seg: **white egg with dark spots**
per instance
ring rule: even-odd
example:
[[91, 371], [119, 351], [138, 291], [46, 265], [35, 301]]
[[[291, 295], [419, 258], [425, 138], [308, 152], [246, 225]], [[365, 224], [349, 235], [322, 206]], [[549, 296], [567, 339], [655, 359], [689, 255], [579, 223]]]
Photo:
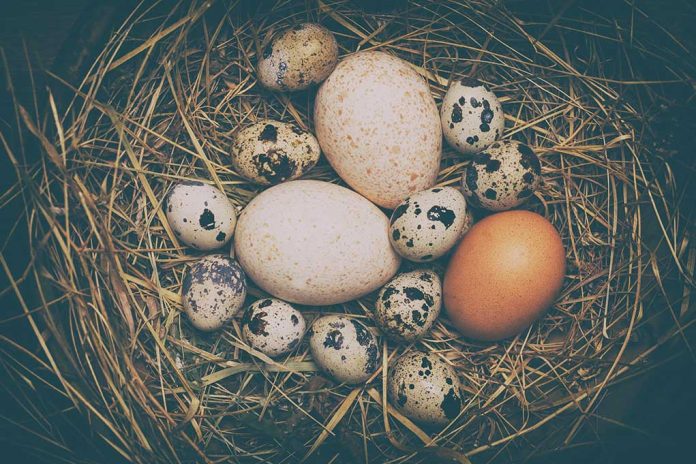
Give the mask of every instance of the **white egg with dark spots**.
[[478, 153], [502, 136], [505, 124], [504, 115], [501, 105], [494, 93], [476, 79], [465, 78], [451, 84], [443, 100], [440, 113], [443, 133], [448, 143], [461, 153], [468, 154]]
[[403, 202], [393, 211], [390, 221], [390, 239], [393, 247], [400, 255], [412, 261], [421, 262], [431, 261], [442, 256], [456, 244], [471, 224], [472, 220], [466, 206], [466, 201], [460, 190], [450, 187], [437, 187], [414, 194]]
[[172, 230], [180, 241], [187, 245], [200, 250], [212, 250], [224, 246], [232, 237], [236, 223], [236, 212], [234, 206], [223, 192], [210, 185], [195, 181], [185, 181], [177, 184], [171, 189], [165, 201], [166, 216]]
[[209, 331], [216, 330], [222, 327], [232, 319], [243, 305], [247, 291], [245, 275], [238, 263], [227, 255], [215, 254], [203, 257], [189, 268], [184, 277], [182, 288], [182, 299], [184, 310], [193, 326], [200, 330]]
[[298, 178], [315, 166], [320, 156], [320, 148], [317, 140], [311, 133], [307, 132], [292, 124], [273, 120], [264, 120], [247, 127], [238, 133], [232, 146], [231, 155], [232, 163], [236, 171], [244, 177], [259, 184], [270, 185]]
[[518, 206], [531, 196], [539, 187], [541, 183], [541, 165], [539, 159], [530, 147], [519, 142], [513, 141], [500, 141], [494, 143], [484, 152], [478, 154], [464, 172], [462, 178], [462, 190], [471, 205], [484, 208], [493, 211], [502, 211]]
[[309, 331], [309, 346], [314, 360], [321, 369], [339, 382], [353, 384], [364, 382], [373, 374], [378, 367], [380, 360], [380, 351], [377, 339], [373, 333], [361, 322], [357, 319], [338, 315], [327, 315], [319, 318], [314, 321]]
[[400, 341], [412, 342], [424, 336], [431, 328], [440, 313], [442, 285], [439, 277], [433, 270], [417, 270], [398, 275], [381, 290], [378, 296], [375, 309], [375, 320], [383, 332], [391, 338]]
[[242, 333], [249, 346], [271, 357], [275, 357], [290, 352], [299, 345], [304, 334], [306, 325], [303, 315], [291, 305], [281, 300], [266, 298], [252, 303], [245, 312], [241, 322]]
[[411, 419], [420, 422], [434, 424], [445, 424], [455, 419], [462, 410], [463, 402], [463, 395], [460, 381], [454, 369], [434, 354], [415, 351], [404, 355], [396, 361], [389, 372], [388, 389], [390, 400], [405, 415]]

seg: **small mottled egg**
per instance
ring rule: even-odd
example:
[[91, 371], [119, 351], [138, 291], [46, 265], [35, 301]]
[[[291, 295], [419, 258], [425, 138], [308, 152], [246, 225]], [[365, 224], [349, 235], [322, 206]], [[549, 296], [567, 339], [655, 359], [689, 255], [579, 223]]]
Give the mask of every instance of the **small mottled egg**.
[[432, 270], [417, 270], [398, 275], [381, 290], [378, 296], [375, 309], [375, 320], [386, 335], [395, 340], [412, 342], [426, 334], [430, 329], [439, 315], [441, 307], [441, 281], [438, 275]]
[[460, 380], [452, 367], [433, 354], [415, 351], [404, 355], [396, 361], [389, 374], [388, 386], [390, 398], [402, 413], [415, 421], [434, 424], [445, 424], [456, 418], [462, 409], [463, 397]]
[[459, 190], [451, 187], [437, 187], [414, 194], [404, 201], [393, 211], [390, 221], [390, 239], [393, 247], [400, 255], [412, 261], [423, 262], [431, 261], [442, 256], [455, 245], [471, 224], [471, 220], [466, 207], [466, 200]]
[[165, 200], [165, 208], [167, 219], [174, 233], [183, 243], [199, 250], [211, 250], [219, 248], [228, 243], [234, 232], [236, 221], [236, 210], [225, 194], [213, 186], [196, 181], [185, 181], [177, 184], [171, 189]]
[[541, 165], [537, 156], [528, 146], [516, 141], [500, 141], [494, 143], [485, 151], [478, 154], [464, 172], [462, 178], [462, 190], [471, 204], [480, 207], [493, 211], [502, 211], [518, 206], [531, 196], [539, 187], [541, 183]]
[[258, 63], [257, 70], [259, 81], [266, 87], [273, 90], [286, 91], [300, 90], [322, 81], [332, 72], [338, 62], [338, 46], [334, 35], [327, 29], [319, 24], [311, 23], [303, 23], [285, 31], [266, 46]]
[[311, 133], [307, 132], [292, 124], [273, 120], [264, 120], [247, 127], [238, 133], [232, 146], [232, 163], [236, 171], [244, 177], [257, 183], [265, 185], [271, 185], [298, 178], [315, 166], [320, 156], [320, 148], [317, 140]]
[[376, 337], [363, 323], [353, 318], [337, 315], [329, 315], [318, 318], [314, 321], [309, 331], [309, 346], [314, 360], [320, 368], [340, 382], [344, 383], [355, 384], [366, 381], [378, 367], [380, 360], [380, 351]]
[[289, 304], [281, 300], [266, 298], [252, 303], [246, 310], [242, 319], [242, 333], [249, 346], [271, 357], [275, 357], [289, 352], [301, 342], [305, 329], [305, 319], [299, 311]]
[[189, 268], [184, 277], [182, 288], [182, 298], [184, 310], [193, 326], [200, 330], [209, 331], [216, 330], [220, 328], [234, 317], [242, 306], [246, 297], [247, 289], [245, 275], [238, 263], [227, 255], [215, 254], [203, 257]]
[[505, 123], [502, 108], [496, 96], [479, 81], [471, 78], [465, 78], [451, 84], [443, 100], [440, 113], [444, 136], [450, 145], [460, 152], [466, 154], [473, 154], [479, 152], [502, 136]]

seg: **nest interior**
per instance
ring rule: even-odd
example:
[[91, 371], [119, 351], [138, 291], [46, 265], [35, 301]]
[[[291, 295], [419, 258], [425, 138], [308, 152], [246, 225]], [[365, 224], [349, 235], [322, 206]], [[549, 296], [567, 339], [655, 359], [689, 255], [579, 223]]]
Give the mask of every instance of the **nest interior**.
[[[652, 62], [664, 67], [679, 55], [678, 47], [658, 50], [634, 35], [622, 25], [586, 12], [554, 18], [532, 13], [522, 19], [496, 1], [430, 1], [397, 2], [385, 11], [366, 11], [355, 2], [278, 2], [274, 6], [202, 1], [139, 6], [116, 31], [64, 108], [50, 104], [45, 117], [38, 120], [21, 108], [18, 117], [39, 142], [43, 156], [39, 163], [21, 167], [21, 180], [11, 193], [23, 196], [33, 259], [24, 276], [36, 281], [40, 311], [24, 310], [41, 344], [37, 352], [18, 349], [16, 375], [31, 378], [85, 418], [88, 439], [102, 441], [120, 458], [135, 462], [293, 462], [303, 459], [320, 462], [520, 459], [575, 442], [614, 383], [647, 367], [650, 354], [658, 347], [680, 338], [691, 320], [683, 304], [669, 296], [668, 287], [682, 299], [691, 286], [694, 259], [678, 209], [677, 188], [667, 157], [648, 142], [646, 105], [658, 105], [640, 98], [645, 86], [666, 78], [632, 74], [637, 63]], [[180, 291], [184, 270], [201, 255], [177, 245], [166, 225], [161, 202], [177, 180], [202, 180], [222, 188], [240, 211], [261, 189], [236, 175], [229, 162], [229, 148], [237, 130], [264, 117], [287, 121], [313, 132], [312, 110], [315, 88], [292, 94], [272, 93], [257, 84], [254, 68], [259, 53], [275, 33], [303, 21], [321, 22], [336, 34], [342, 57], [358, 50], [380, 49], [404, 58], [427, 80], [438, 105], [450, 81], [469, 75], [487, 83], [500, 98], [508, 121], [504, 138], [520, 140], [533, 147], [543, 163], [544, 187], [525, 207], [544, 214], [560, 231], [567, 249], [568, 269], [562, 295], [545, 317], [519, 336], [499, 343], [481, 343], [460, 337], [443, 315], [426, 338], [413, 346], [382, 341], [383, 366], [365, 386], [339, 386], [318, 371], [304, 343], [288, 357], [274, 361], [250, 349], [241, 337], [238, 319], [222, 331], [206, 335], [191, 328], [181, 311]], [[446, 427], [435, 429], [413, 423], [387, 404], [385, 383], [392, 359], [413, 348], [435, 352], [458, 370], [468, 395], [463, 413]], [[361, 300], [331, 307], [302, 307], [309, 321], [320, 313], [351, 313], [369, 323], [375, 294]], [[445, 145], [438, 184], [456, 186], [469, 160]], [[324, 159], [305, 178], [342, 182]], [[669, 80], [684, 80], [683, 70], [673, 68]], [[264, 294], [252, 285], [250, 301]], [[66, 438], [45, 433], [60, 445]], [[33, 362], [30, 375], [19, 367]]]

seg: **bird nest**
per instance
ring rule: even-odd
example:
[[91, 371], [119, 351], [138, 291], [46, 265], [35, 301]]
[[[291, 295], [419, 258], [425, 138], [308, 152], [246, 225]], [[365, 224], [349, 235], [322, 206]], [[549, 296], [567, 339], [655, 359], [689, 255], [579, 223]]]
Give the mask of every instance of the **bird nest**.
[[[642, 84], [624, 74], [629, 52], [620, 46], [627, 31], [600, 17], [517, 17], [493, 0], [459, 2], [418, 0], [383, 11], [366, 11], [353, 2], [278, 2], [272, 10], [259, 5], [200, 2], [138, 7], [113, 35], [64, 109], [51, 104], [41, 124], [22, 109], [23, 124], [38, 138], [44, 155], [40, 163], [26, 168], [22, 183], [28, 193], [25, 214], [29, 220], [43, 312], [28, 316], [42, 342], [37, 373], [88, 420], [93, 438], [133, 462], [349, 462], [387, 462], [513, 458], [572, 444], [613, 383], [646, 367], [651, 351], [679, 335], [678, 309], [669, 304], [662, 282], [687, 272], [680, 262], [684, 233], [676, 219], [675, 187], [664, 159], [652, 155], [641, 131], [644, 117], [632, 96]], [[340, 385], [318, 371], [304, 342], [288, 357], [273, 360], [250, 348], [242, 339], [238, 318], [217, 333], [203, 333], [192, 328], [182, 312], [180, 293], [184, 271], [202, 254], [178, 245], [167, 226], [161, 202], [174, 182], [202, 180], [223, 189], [239, 211], [263, 189], [235, 174], [228, 157], [237, 130], [264, 117], [290, 122], [313, 132], [312, 111], [316, 88], [294, 93], [273, 93], [259, 86], [255, 74], [256, 60], [271, 37], [287, 27], [305, 21], [321, 22], [336, 35], [342, 57], [359, 50], [379, 49], [403, 58], [427, 81], [438, 105], [451, 81], [470, 75], [486, 83], [500, 98], [507, 118], [504, 139], [516, 139], [532, 146], [542, 162], [544, 185], [524, 207], [545, 215], [560, 232], [567, 250], [568, 272], [559, 300], [544, 317], [518, 336], [496, 343], [482, 343], [460, 336], [443, 314], [425, 339], [410, 345], [381, 340], [382, 366], [363, 386]], [[461, 415], [445, 427], [433, 428], [412, 422], [390, 405], [385, 384], [394, 358], [413, 349], [429, 350], [454, 367], [461, 377], [467, 399]], [[350, 313], [371, 325], [375, 295], [332, 307], [301, 307], [309, 322], [319, 314]], [[437, 184], [457, 186], [469, 160], [445, 145]], [[305, 178], [342, 182], [324, 159]], [[654, 51], [635, 37], [631, 53], [650, 59]], [[264, 294], [251, 283], [249, 301]], [[440, 273], [445, 262], [434, 263]]]

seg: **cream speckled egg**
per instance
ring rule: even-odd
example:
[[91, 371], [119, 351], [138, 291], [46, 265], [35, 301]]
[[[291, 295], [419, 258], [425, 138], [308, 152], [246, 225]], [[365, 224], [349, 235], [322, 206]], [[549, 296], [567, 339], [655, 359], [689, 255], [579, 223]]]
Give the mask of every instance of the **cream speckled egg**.
[[329, 30], [319, 24], [311, 23], [303, 23], [286, 30], [266, 46], [258, 63], [257, 70], [259, 81], [266, 87], [273, 90], [286, 91], [300, 90], [322, 81], [328, 76], [335, 67], [338, 59], [338, 46], [334, 36]]
[[246, 296], [246, 282], [244, 272], [235, 260], [226, 255], [215, 254], [203, 257], [189, 268], [184, 277], [182, 288], [182, 299], [184, 310], [193, 326], [201, 330], [209, 331], [216, 330], [232, 319], [242, 306]]
[[242, 319], [242, 333], [249, 346], [271, 357], [275, 357], [290, 352], [301, 342], [305, 329], [305, 320], [301, 313], [286, 302], [270, 298], [265, 298], [252, 303], [246, 310]]
[[395, 362], [389, 373], [388, 387], [391, 400], [403, 414], [415, 421], [436, 424], [446, 424], [457, 417], [463, 407], [463, 397], [460, 380], [453, 368], [434, 354], [416, 351], [404, 355]]
[[466, 206], [466, 201], [460, 190], [450, 187], [436, 187], [413, 195], [403, 202], [393, 211], [390, 221], [390, 240], [396, 251], [402, 256], [412, 261], [423, 262], [431, 261], [442, 256], [453, 247], [467, 230], [472, 221]]
[[317, 138], [327, 159], [342, 179], [358, 192], [380, 206], [391, 209], [411, 194], [431, 187], [435, 182], [439, 169], [442, 140], [442, 132], [437, 109], [427, 82], [405, 61], [381, 51], [365, 51], [356, 53], [341, 61], [319, 89], [314, 105], [314, 117]]
[[354, 318], [337, 315], [329, 315], [318, 318], [314, 321], [309, 331], [309, 346], [314, 360], [321, 369], [340, 382], [354, 384], [366, 381], [374, 372], [377, 368], [381, 357], [377, 339], [373, 333], [361, 322]]
[[171, 189], [164, 202], [167, 219], [174, 233], [183, 243], [199, 250], [211, 250], [219, 248], [228, 243], [232, 236], [236, 225], [236, 212], [234, 206], [223, 192], [210, 185], [195, 181], [185, 181], [177, 184]]
[[443, 100], [441, 108], [441, 117], [443, 133], [448, 143], [460, 152], [466, 154], [473, 154], [482, 151], [489, 145], [501, 137], [504, 131], [505, 121], [501, 105], [495, 95], [476, 79], [465, 78], [451, 84]]
[[361, 297], [383, 286], [398, 270], [400, 259], [391, 246], [388, 236], [389, 221], [382, 211], [363, 197], [348, 189], [331, 183], [313, 180], [298, 180], [283, 183], [270, 188], [255, 197], [241, 213], [235, 234], [235, 254], [248, 276], [260, 287], [272, 295], [286, 301], [309, 305], [327, 305], [341, 303]]
[[316, 138], [310, 133], [304, 131], [292, 124], [270, 120], [264, 120], [247, 127], [238, 133], [232, 146], [232, 163], [236, 171], [244, 177], [260, 184], [269, 185], [298, 178], [314, 166], [320, 158], [320, 149]]
[[538, 189], [541, 183], [541, 165], [538, 158], [531, 148], [519, 142], [513, 141], [500, 141], [494, 143], [484, 152], [478, 154], [464, 172], [462, 178], [462, 191], [472, 205], [495, 211], [500, 211], [512, 208], [522, 203]]
[[397, 275], [379, 293], [375, 308], [375, 319], [382, 331], [392, 339], [403, 341], [412, 342], [426, 334], [430, 329], [439, 315], [441, 307], [441, 281], [438, 275], [432, 270], [417, 270]]

